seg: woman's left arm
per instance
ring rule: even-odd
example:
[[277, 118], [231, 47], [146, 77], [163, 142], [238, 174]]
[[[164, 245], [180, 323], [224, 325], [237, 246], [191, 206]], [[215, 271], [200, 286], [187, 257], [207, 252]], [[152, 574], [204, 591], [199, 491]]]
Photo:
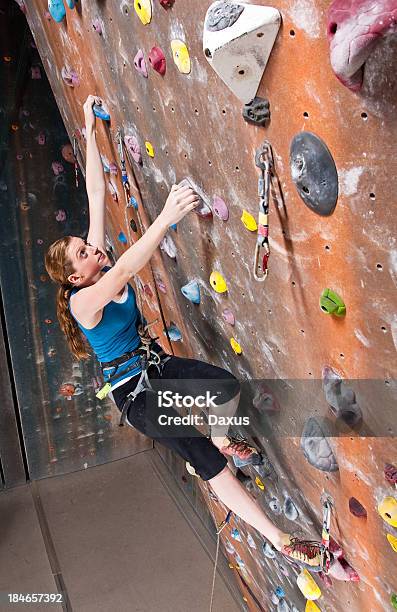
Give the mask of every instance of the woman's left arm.
[[84, 105], [84, 109], [86, 128], [87, 149], [86, 156], [86, 186], [89, 203], [89, 230], [87, 238], [87, 242], [96, 246], [104, 251], [106, 247], [105, 242], [105, 183], [102, 163], [96, 140], [95, 123], [95, 116], [93, 110], [93, 104], [101, 101], [95, 96], [89, 95]]

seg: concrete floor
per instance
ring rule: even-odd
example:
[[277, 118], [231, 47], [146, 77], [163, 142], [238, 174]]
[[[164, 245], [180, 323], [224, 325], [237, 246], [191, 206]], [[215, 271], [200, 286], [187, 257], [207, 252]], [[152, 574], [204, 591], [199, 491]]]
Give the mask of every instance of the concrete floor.
[[[215, 546], [201, 522], [180, 493], [156, 451], [151, 449], [118, 461], [62, 476], [35, 481], [0, 493], [0, 610], [72, 610], [76, 612], [128, 612], [206, 612], [209, 608], [213, 564], [211, 559]], [[221, 561], [215, 589], [214, 612], [234, 612], [242, 609], [235, 599], [236, 592], [232, 585], [226, 586], [227, 576], [225, 559], [220, 554]], [[10, 592], [29, 593], [58, 593], [64, 590], [64, 604], [43, 605], [35, 604], [24, 605], [6, 604], [6, 594]]]

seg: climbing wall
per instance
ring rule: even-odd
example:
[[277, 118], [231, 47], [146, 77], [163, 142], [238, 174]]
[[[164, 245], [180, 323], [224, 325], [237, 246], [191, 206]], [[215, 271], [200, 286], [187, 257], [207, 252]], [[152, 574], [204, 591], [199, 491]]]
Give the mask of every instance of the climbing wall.
[[[82, 104], [90, 92], [102, 97], [111, 121], [98, 123], [98, 140], [108, 174], [108, 241], [116, 256], [138, 239], [140, 224], [145, 228], [160, 212], [171, 185], [188, 177], [213, 214], [191, 214], [172, 229], [149, 267], [140, 274], [147, 318], [162, 317], [155, 330], [175, 354], [198, 357], [229, 369], [244, 381], [240, 410], [251, 418], [245, 431], [264, 452], [262, 466], [241, 466], [239, 477], [266, 512], [284, 530], [319, 538], [322, 517], [321, 493], [332, 502], [331, 544], [339, 562], [341, 581], [315, 575], [321, 596], [311, 584], [298, 588], [299, 571], [266, 547], [259, 535], [234, 517], [222, 534], [222, 541], [248, 609], [386, 610], [396, 606], [395, 556], [397, 548], [395, 474], [387, 464], [396, 464], [395, 419], [395, 346], [396, 322], [394, 294], [396, 271], [394, 196], [396, 186], [395, 126], [397, 49], [395, 33], [396, 1], [380, 0], [368, 7], [360, 0], [343, 2], [283, 0], [256, 4], [278, 9], [281, 19], [257, 95], [270, 101], [270, 118], [262, 125], [245, 122], [242, 115], [244, 93], [238, 98], [236, 80], [244, 85], [259, 60], [251, 45], [225, 32], [229, 55], [222, 61], [211, 42], [203, 53], [203, 34], [209, 1], [78, 2], [58, 24], [40, 0], [25, 3], [27, 18], [71, 141], [75, 141], [82, 168], [85, 160]], [[253, 274], [257, 236], [259, 171], [254, 155], [266, 139], [274, 151], [269, 194], [269, 241], [268, 276], [262, 283]], [[196, 501], [199, 488], [213, 517], [222, 521], [226, 512], [201, 482], [192, 482], [180, 462], [165, 453], [181, 485]], [[138, 208], [125, 203], [115, 140], [118, 129], [125, 137], [131, 192]], [[237, 79], [227, 86], [221, 78], [237, 55]], [[180, 290], [193, 280], [201, 302], [195, 304]], [[324, 204], [326, 215], [319, 214], [318, 202]], [[251, 23], [254, 37], [264, 36]], [[268, 232], [262, 216], [262, 238]], [[223, 22], [220, 32], [233, 27]]]

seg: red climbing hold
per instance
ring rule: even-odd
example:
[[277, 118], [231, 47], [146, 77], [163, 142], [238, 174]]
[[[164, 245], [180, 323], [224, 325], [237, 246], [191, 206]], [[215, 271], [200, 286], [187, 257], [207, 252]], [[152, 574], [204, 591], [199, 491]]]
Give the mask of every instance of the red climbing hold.
[[66, 397], [70, 397], [74, 395], [75, 391], [75, 386], [71, 383], [66, 383], [62, 384], [59, 390], [60, 394]]
[[159, 0], [160, 4], [165, 8], [171, 8], [173, 5], [175, 0]]
[[368, 517], [367, 516], [367, 511], [357, 499], [353, 497], [352, 496], [349, 500], [349, 509], [352, 514], [357, 517], [364, 518]]
[[159, 74], [164, 75], [166, 71], [166, 59], [162, 51], [159, 47], [153, 47], [150, 52], [148, 57], [151, 65], [153, 69], [159, 73]]
[[397, 469], [394, 465], [390, 464], [386, 464], [385, 468], [384, 469], [384, 474], [386, 479], [391, 485], [395, 485], [397, 482]]

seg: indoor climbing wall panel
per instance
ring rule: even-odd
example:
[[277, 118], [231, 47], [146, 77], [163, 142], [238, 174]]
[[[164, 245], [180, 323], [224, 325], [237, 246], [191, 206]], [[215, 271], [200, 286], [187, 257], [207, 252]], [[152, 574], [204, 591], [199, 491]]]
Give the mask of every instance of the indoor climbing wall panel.
[[[277, 2], [219, 3], [210, 9], [210, 1], [79, 3], [57, 23], [37, 0], [27, 6], [27, 16], [70, 138], [77, 136], [80, 161], [84, 164], [83, 103], [90, 92], [101, 96], [111, 119], [98, 126], [99, 145], [106, 162], [117, 167], [108, 173], [109, 238], [120, 252], [140, 236], [131, 226], [131, 219], [146, 226], [159, 214], [172, 184], [186, 179], [202, 196], [202, 208], [171, 228], [145, 279], [148, 310], [155, 314], [158, 300], [174, 353], [195, 356], [227, 368], [245, 381], [257, 379], [258, 385], [244, 384], [241, 410], [252, 419], [247, 432], [264, 452], [262, 466], [242, 466], [238, 475], [270, 516], [286, 531], [297, 531], [313, 539], [321, 532], [323, 489], [332, 501], [331, 534], [341, 580], [315, 576], [321, 597], [305, 575], [267, 548], [255, 532], [234, 518], [221, 537], [249, 608], [312, 609], [388, 610], [397, 587], [394, 573], [396, 540], [394, 481], [383, 476], [386, 464], [396, 464], [395, 425], [395, 311], [393, 301], [396, 273], [394, 195], [397, 177], [394, 145], [396, 138], [396, 1], [347, 2], [281, 0]], [[125, 139], [129, 175], [138, 210], [125, 205], [114, 138], [119, 127]], [[213, 516], [224, 518], [217, 502], [198, 481]], [[254, 156], [265, 140], [269, 143], [256, 160]], [[180, 483], [187, 477], [179, 461]], [[250, 103], [254, 94], [263, 99]]]

